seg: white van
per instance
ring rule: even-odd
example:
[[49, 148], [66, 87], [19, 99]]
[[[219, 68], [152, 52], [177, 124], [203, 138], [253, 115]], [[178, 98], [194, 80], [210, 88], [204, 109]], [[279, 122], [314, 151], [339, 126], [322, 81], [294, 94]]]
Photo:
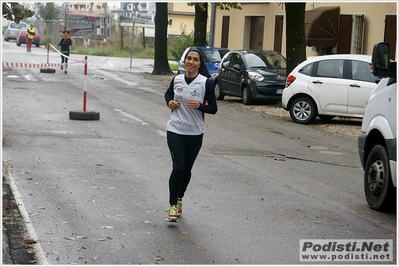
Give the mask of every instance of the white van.
[[397, 166], [396, 168], [397, 154], [397, 95], [396, 72], [396, 62], [390, 62], [389, 57], [389, 43], [379, 43], [374, 46], [372, 61], [372, 67], [374, 75], [382, 78], [376, 87], [371, 93], [365, 108], [365, 112], [363, 118], [361, 132], [358, 138], [359, 155], [364, 172], [364, 187], [366, 199], [371, 208], [380, 211], [390, 211], [396, 208]]

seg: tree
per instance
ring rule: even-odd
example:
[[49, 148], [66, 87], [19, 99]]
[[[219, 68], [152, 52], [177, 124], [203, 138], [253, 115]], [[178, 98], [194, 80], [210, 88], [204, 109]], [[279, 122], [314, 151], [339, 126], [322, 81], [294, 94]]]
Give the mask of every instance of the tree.
[[[194, 6], [195, 8], [194, 34], [194, 46], [203, 46], [207, 45], [207, 38], [206, 40], [207, 32], [208, 7], [209, 4], [205, 2], [206, 3], [200, 2], [202, 3], [188, 3], [189, 6]], [[241, 6], [237, 3], [216, 3], [216, 7], [222, 10], [229, 10], [230, 8], [242, 10]]]
[[60, 12], [60, 8], [62, 7], [56, 5], [56, 3], [52, 2], [46, 2], [45, 5], [41, 2], [38, 2], [34, 4], [34, 5], [38, 13], [42, 19], [47, 20], [57, 20]]
[[155, 55], [154, 62], [154, 68], [152, 74], [157, 75], [164, 75], [173, 74], [173, 72], [170, 68], [168, 60], [167, 43], [168, 12], [167, 7], [167, 2], [163, 2], [159, 3], [157, 1], [156, 5], [155, 24], [155, 38], [154, 57]]
[[208, 9], [208, 4], [206, 3], [195, 3], [194, 7], [195, 7], [194, 34], [194, 46], [196, 46], [207, 45], [206, 37], [207, 33], [207, 29]]
[[7, 20], [14, 21], [17, 23], [26, 18], [34, 16], [34, 12], [25, 8], [24, 6], [17, 2], [3, 2], [2, 5], [2, 9], [3, 17], [7, 19]]
[[291, 2], [289, 3], [285, 3], [286, 19], [286, 53], [287, 65], [286, 74], [290, 73], [298, 64], [306, 60], [306, 54], [305, 31], [304, 21], [305, 15], [305, 9], [306, 3]]
[[[168, 16], [167, 3], [161, 3], [156, 3], [155, 28], [155, 42], [154, 69], [152, 74], [156, 75], [160, 75], [173, 74], [173, 72], [170, 68], [168, 60], [167, 51], [167, 34]], [[190, 3], [187, 5], [193, 6], [197, 4], [196, 10], [196, 20], [195, 25], [199, 25], [196, 27], [201, 27], [201, 29], [194, 28], [197, 35], [198, 41], [196, 43], [194, 39], [194, 45], [206, 45], [207, 9], [208, 3]], [[217, 3], [217, 7], [223, 10], [229, 10], [229, 8], [233, 8], [242, 9], [237, 3]], [[199, 23], [200, 19], [197, 19], [197, 14], [199, 18], [204, 18], [203, 23]]]

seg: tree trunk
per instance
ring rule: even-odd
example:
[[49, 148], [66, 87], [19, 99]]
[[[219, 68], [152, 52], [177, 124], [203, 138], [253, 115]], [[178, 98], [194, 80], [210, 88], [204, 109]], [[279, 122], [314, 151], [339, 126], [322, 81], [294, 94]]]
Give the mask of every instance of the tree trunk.
[[285, 3], [286, 19], [286, 49], [287, 67], [286, 71], [287, 75], [300, 63], [306, 60], [305, 28], [304, 24], [305, 14], [305, 9], [306, 3]]
[[156, 3], [155, 28], [155, 45], [154, 49], [155, 53], [154, 64], [154, 68], [152, 74], [157, 75], [166, 75], [173, 74], [173, 72], [170, 68], [168, 60], [167, 43], [167, 35], [168, 19], [167, 6], [167, 2], [162, 3]]
[[206, 46], [207, 44], [206, 38], [207, 30], [208, 7], [208, 3], [196, 3], [195, 6], [195, 11], [194, 32], [194, 46]]

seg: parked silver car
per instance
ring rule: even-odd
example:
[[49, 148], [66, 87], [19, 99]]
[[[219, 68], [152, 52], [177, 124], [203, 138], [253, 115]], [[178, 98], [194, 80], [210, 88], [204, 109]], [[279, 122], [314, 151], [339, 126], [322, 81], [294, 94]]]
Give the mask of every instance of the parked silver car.
[[27, 29], [28, 25], [27, 24], [23, 22], [17, 23], [13, 22], [9, 22], [9, 23], [3, 35], [5, 41], [9, 41], [10, 39], [14, 39], [16, 40], [18, 34], [21, 28], [26, 27]]

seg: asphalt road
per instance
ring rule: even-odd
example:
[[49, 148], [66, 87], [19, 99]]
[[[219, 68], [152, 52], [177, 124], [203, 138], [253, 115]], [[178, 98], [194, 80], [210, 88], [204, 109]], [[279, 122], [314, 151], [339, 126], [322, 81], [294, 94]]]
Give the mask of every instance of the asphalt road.
[[[193, 178], [184, 201], [184, 216], [177, 224], [165, 223], [168, 194], [168, 178], [171, 168], [171, 162], [165, 139], [165, 126], [170, 114], [162, 96], [172, 76], [167, 78], [150, 75], [152, 61], [133, 59], [133, 68], [129, 67], [130, 59], [88, 57], [88, 75], [83, 75], [84, 66], [80, 63], [71, 64], [66, 75], [57, 68], [54, 74], [40, 73], [38, 68], [3, 68], [3, 159], [28, 217], [28, 236], [39, 242], [34, 246], [40, 263], [57, 264], [110, 264], [114, 265], [143, 264], [281, 264], [292, 265], [304, 263], [299, 256], [300, 239], [394, 239], [394, 261], [378, 263], [396, 263], [396, 212], [381, 213], [370, 210], [365, 202], [360, 164], [355, 137], [336, 134], [245, 109], [238, 99], [230, 98], [219, 102], [219, 111], [215, 116], [207, 115], [204, 143], [193, 172]], [[46, 49], [34, 49], [28, 55], [23, 48], [15, 48], [13, 43], [3, 44], [3, 62], [46, 62]], [[87, 109], [100, 112], [100, 121], [69, 120], [68, 111], [82, 109], [83, 91], [87, 91]], [[59, 62], [59, 56], [50, 54], [50, 62]]]

